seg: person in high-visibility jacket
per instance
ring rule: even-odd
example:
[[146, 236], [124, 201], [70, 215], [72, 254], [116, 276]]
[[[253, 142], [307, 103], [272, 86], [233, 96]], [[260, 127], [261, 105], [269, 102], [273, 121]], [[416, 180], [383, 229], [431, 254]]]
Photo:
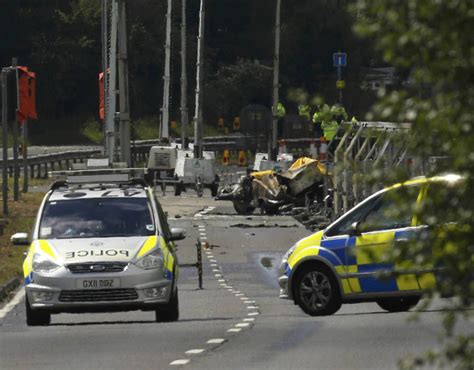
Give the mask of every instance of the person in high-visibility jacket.
[[310, 106], [306, 104], [299, 104], [298, 107], [298, 111], [300, 116], [303, 116], [306, 117], [309, 121], [310, 117]]
[[284, 106], [280, 101], [277, 105], [277, 117], [280, 119], [286, 116], [286, 110]]
[[322, 122], [321, 127], [324, 133], [324, 136], [326, 140], [331, 141], [336, 135], [339, 125], [337, 121], [333, 120], [327, 122], [325, 121]]

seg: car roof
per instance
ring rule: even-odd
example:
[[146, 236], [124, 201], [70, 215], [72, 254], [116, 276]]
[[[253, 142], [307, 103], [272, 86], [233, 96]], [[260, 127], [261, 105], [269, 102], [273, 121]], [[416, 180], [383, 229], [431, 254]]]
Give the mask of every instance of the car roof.
[[404, 182], [395, 184], [384, 189], [378, 192], [382, 192], [400, 187], [420, 184], [424, 184], [436, 182], [443, 182], [449, 184], [455, 184], [464, 179], [464, 177], [457, 174], [449, 174], [444, 174], [431, 177], [426, 177], [422, 176], [411, 179]]
[[117, 187], [96, 186], [98, 187], [88, 187], [66, 188], [68, 187], [53, 189], [49, 197], [49, 201], [64, 201], [81, 199], [106, 198], [147, 198], [147, 190], [139, 187], [127, 187], [125, 188]]

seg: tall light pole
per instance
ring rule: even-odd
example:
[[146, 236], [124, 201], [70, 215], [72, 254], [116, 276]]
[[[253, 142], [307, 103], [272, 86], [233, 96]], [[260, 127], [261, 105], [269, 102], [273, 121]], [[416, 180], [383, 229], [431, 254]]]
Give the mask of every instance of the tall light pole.
[[164, 84], [163, 100], [162, 111], [162, 117], [161, 138], [169, 139], [169, 107], [170, 85], [170, 70], [171, 48], [171, 24], [172, 4], [172, 0], [168, 0], [167, 12], [166, 17], [166, 32], [165, 53], [165, 57]]
[[104, 12], [102, 20], [103, 24], [103, 67], [107, 67], [104, 71], [104, 95], [106, 95], [105, 108], [105, 152], [111, 164], [117, 160], [127, 163], [129, 166], [131, 162], [130, 143], [130, 126], [128, 69], [126, 30], [126, 17], [125, 0], [112, 0], [110, 23], [110, 46], [109, 43], [109, 27], [107, 27], [108, 5], [104, 0], [102, 9]]
[[203, 122], [202, 103], [202, 94], [203, 82], [202, 73], [204, 57], [203, 56], [204, 38], [205, 4], [205, 0], [201, 0], [200, 5], [199, 31], [198, 38], [197, 58], [196, 89], [195, 105], [194, 128], [194, 158], [202, 158], [202, 126]]
[[273, 115], [272, 125], [271, 136], [272, 134], [271, 143], [268, 149], [268, 155], [271, 160], [276, 160], [277, 142], [277, 138], [278, 116], [277, 108], [279, 101], [279, 65], [280, 43], [280, 28], [281, 0], [277, 0], [276, 6], [275, 29], [274, 61], [273, 72], [273, 88], [272, 111], [272, 117]]
[[181, 109], [181, 140], [183, 149], [187, 149], [187, 134], [188, 118], [187, 95], [187, 80], [186, 57], [186, 0], [181, 0], [182, 5], [182, 9], [181, 38]]

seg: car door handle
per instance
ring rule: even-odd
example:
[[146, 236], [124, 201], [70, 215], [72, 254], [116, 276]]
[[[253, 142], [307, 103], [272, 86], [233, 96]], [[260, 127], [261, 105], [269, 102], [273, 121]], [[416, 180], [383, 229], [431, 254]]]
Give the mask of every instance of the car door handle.
[[397, 242], [409, 242], [409, 239], [407, 238], [398, 238], [394, 240]]

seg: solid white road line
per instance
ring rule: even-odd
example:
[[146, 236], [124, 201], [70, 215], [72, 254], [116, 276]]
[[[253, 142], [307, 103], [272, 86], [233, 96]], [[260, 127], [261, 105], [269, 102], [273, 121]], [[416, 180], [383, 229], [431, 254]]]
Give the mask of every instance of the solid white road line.
[[4, 306], [0, 311], [0, 319], [3, 319], [18, 303], [22, 300], [25, 295], [25, 293], [24, 289], [21, 289], [14, 297], [11, 301]]

